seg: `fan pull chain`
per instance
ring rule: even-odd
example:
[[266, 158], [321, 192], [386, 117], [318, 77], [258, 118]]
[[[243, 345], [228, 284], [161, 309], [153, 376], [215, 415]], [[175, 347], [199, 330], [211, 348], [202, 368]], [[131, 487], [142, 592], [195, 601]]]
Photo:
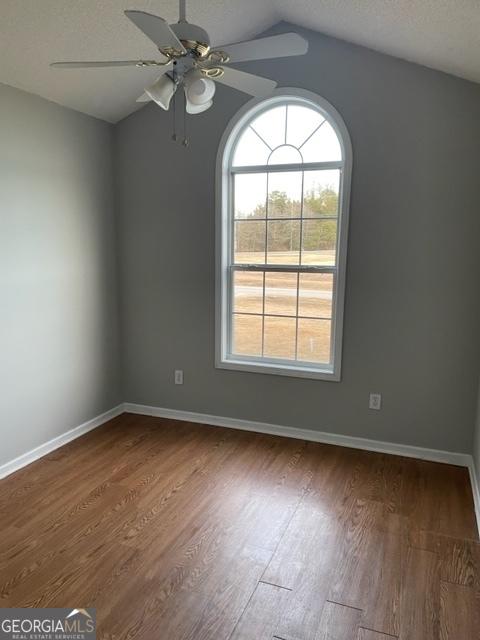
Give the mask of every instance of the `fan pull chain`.
[[184, 93], [183, 108], [183, 133], [184, 135], [182, 143], [183, 146], [186, 147], [188, 146], [189, 142], [187, 135], [187, 122], [186, 101], [186, 97]]
[[[173, 96], [173, 128], [172, 139], [175, 143], [178, 140], [176, 124], [176, 91]], [[174, 82], [175, 80], [175, 71], [174, 73]]]

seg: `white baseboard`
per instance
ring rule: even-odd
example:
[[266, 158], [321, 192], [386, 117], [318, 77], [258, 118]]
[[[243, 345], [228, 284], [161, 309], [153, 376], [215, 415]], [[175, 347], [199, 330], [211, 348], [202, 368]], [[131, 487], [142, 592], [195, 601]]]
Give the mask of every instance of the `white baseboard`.
[[56, 437], [4, 464], [0, 466], [0, 479], [5, 477], [53, 451], [58, 448], [94, 429], [124, 412], [124, 406], [121, 404], [116, 407]]
[[211, 415], [179, 410], [148, 406], [131, 403], [124, 403], [124, 410], [131, 413], [147, 415], [231, 428], [305, 440], [391, 454], [468, 467], [471, 463], [472, 457], [468, 454], [444, 451], [386, 442], [357, 437], [300, 428]]
[[477, 527], [480, 535], [480, 470], [475, 467], [474, 461], [472, 456], [469, 466], [470, 477], [473, 495], [477, 523]]

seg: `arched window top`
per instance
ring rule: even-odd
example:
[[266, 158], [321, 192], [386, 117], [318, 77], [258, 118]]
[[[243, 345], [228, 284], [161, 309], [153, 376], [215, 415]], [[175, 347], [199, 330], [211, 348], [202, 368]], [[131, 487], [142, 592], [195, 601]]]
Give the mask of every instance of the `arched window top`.
[[321, 97], [299, 89], [278, 89], [270, 98], [248, 102], [231, 121], [222, 137], [217, 158], [217, 316], [216, 365], [221, 368], [332, 380], [340, 380], [348, 218], [352, 155], [349, 136], [343, 120], [334, 107]]
[[325, 162], [339, 162], [343, 161], [342, 143], [329, 115], [317, 105], [294, 97], [286, 97], [280, 106], [268, 100], [259, 114], [253, 112], [251, 118], [246, 121], [237, 136], [231, 161], [232, 167], [290, 164], [305, 164]]

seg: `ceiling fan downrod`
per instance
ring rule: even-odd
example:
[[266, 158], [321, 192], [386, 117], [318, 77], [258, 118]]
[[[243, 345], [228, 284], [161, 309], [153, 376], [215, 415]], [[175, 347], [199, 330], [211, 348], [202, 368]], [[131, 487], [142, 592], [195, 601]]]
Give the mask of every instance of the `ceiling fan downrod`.
[[186, 17], [186, 0], [179, 0], [179, 22], [187, 22]]

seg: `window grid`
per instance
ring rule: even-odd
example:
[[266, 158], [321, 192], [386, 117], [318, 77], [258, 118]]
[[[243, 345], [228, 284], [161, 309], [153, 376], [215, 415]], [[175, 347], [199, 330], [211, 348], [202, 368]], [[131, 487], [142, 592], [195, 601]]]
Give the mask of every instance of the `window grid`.
[[314, 136], [327, 121], [325, 118], [319, 125], [315, 127], [312, 131], [303, 141], [300, 145], [296, 146], [292, 144], [287, 143], [288, 112], [288, 104], [286, 107], [284, 122], [284, 143], [275, 147], [270, 146], [267, 141], [266, 141], [251, 123], [248, 128], [252, 130], [260, 140], [270, 151], [267, 162], [267, 166], [268, 164], [272, 153], [282, 146], [289, 146], [297, 150], [302, 158], [303, 162], [303, 157], [301, 151], [302, 147]]
[[269, 173], [289, 171], [310, 171], [342, 169], [343, 165], [342, 161], [328, 161], [330, 162], [307, 163], [298, 163], [270, 165], [266, 164], [252, 165], [243, 165], [232, 167], [230, 170], [233, 175], [239, 174], [260, 173]]
[[[269, 192], [270, 194], [269, 186], [270, 178], [267, 172], [266, 191], [266, 203], [265, 210], [266, 218], [268, 221], [269, 213]], [[265, 255], [264, 264], [268, 264], [268, 222], [265, 222], [265, 243], [264, 247]]]
[[301, 146], [300, 144], [299, 150], [312, 138], [321, 127], [325, 124], [326, 120], [325, 118], [304, 141], [302, 144]]
[[[276, 266], [276, 263], [269, 262], [269, 253], [274, 254], [274, 252], [269, 252], [269, 222], [286, 223], [296, 227], [299, 222], [298, 237], [298, 264], [293, 265], [297, 267], [304, 266], [332, 266], [327, 263], [323, 264], [309, 264], [301, 265], [305, 242], [305, 231], [304, 222], [312, 224], [316, 223], [323, 226], [323, 222], [336, 222], [335, 235], [338, 236], [338, 223], [339, 219], [338, 200], [335, 214], [304, 215], [305, 181], [305, 171], [299, 171], [282, 166], [283, 173], [300, 173], [300, 215], [290, 216], [270, 216], [269, 204], [270, 196], [270, 171], [265, 171], [265, 216], [259, 217], [251, 216], [238, 216], [234, 199], [233, 216], [233, 244], [235, 248], [236, 231], [237, 225], [244, 225], [261, 223], [265, 225], [263, 254], [264, 252], [264, 266]], [[249, 263], [239, 262], [234, 249], [231, 265], [249, 267]], [[341, 180], [341, 169], [334, 186], [338, 196]], [[336, 236], [335, 247], [335, 267], [336, 263], [338, 238]], [[233, 196], [235, 199], [235, 177], [233, 177]], [[252, 264], [260, 266], [261, 262]], [[292, 264], [285, 265], [292, 268]]]
[[300, 296], [299, 287], [299, 278], [300, 274], [301, 273], [297, 272], [297, 280], [296, 303], [296, 315], [295, 338], [295, 360], [299, 359], [298, 358], [298, 336], [299, 316], [299, 300]]
[[287, 136], [288, 118], [288, 110], [289, 106], [287, 103], [285, 110], [285, 119], [284, 138], [284, 143], [286, 146], [287, 142]]
[[[299, 308], [301, 295], [300, 288], [300, 275], [303, 273], [311, 273], [300, 268], [295, 271], [296, 276], [295, 299], [295, 313], [279, 313], [267, 312], [265, 307], [266, 295], [266, 278], [267, 270], [263, 270], [262, 281], [262, 313], [243, 310], [237, 311], [233, 300], [232, 311], [233, 325], [235, 322], [235, 318], [239, 316], [262, 317], [261, 357], [265, 357], [265, 318], [281, 318], [295, 320], [295, 355], [294, 360], [298, 360], [298, 342], [299, 320], [316, 320], [330, 323], [330, 357], [328, 361], [322, 364], [330, 364], [332, 356], [332, 319], [334, 304], [335, 270], [331, 271], [332, 278], [332, 297], [330, 303], [330, 315], [307, 315], [299, 313]], [[234, 293], [236, 285], [234, 275], [236, 269], [232, 269], [231, 288]], [[240, 271], [249, 272], [251, 269], [243, 269]], [[276, 273], [285, 273], [281, 271], [275, 270]]]
[[[280, 365], [285, 361], [296, 361], [303, 366], [320, 367], [333, 364], [334, 353], [338, 353], [335, 343], [335, 319], [337, 300], [338, 255], [341, 238], [339, 222], [342, 193], [344, 159], [332, 161], [284, 164], [272, 164], [228, 166], [231, 200], [235, 206], [235, 176], [243, 174], [265, 174], [266, 182], [265, 217], [254, 217], [251, 213], [243, 216], [236, 215], [236, 207], [230, 208], [231, 215], [229, 225], [230, 243], [228, 253], [229, 258], [227, 266], [229, 287], [227, 301], [228, 318], [227, 353], [241, 361]], [[305, 171], [338, 170], [338, 180], [334, 189], [337, 198], [335, 214], [330, 213], [323, 215], [319, 209], [313, 210], [317, 215], [304, 215], [305, 203]], [[289, 173], [295, 171], [301, 173], [300, 215], [270, 216], [270, 173]], [[266, 307], [267, 287], [267, 276], [271, 273], [295, 273], [295, 294], [295, 311], [291, 313], [269, 312]], [[290, 344], [286, 345], [284, 357], [265, 356], [266, 346], [266, 318], [288, 319], [295, 320], [295, 350], [292, 358]], [[261, 273], [261, 313], [235, 309], [234, 290], [235, 274], [244, 272]], [[234, 324], [236, 316], [261, 317], [261, 354], [243, 355], [234, 351]], [[318, 313], [324, 310], [321, 304], [316, 309], [316, 314], [308, 315], [301, 313], [300, 304], [304, 295], [308, 298], [309, 287], [302, 289], [301, 278], [303, 274], [332, 275], [332, 280], [327, 295], [328, 315]], [[300, 321], [311, 321], [328, 324], [329, 346], [329, 358], [320, 360], [316, 356], [312, 345], [310, 361], [305, 359], [305, 336], [306, 326], [302, 326], [302, 348], [300, 352]], [[288, 144], [289, 105], [285, 104], [283, 144], [275, 146], [268, 144], [272, 134], [267, 132], [267, 140], [250, 122], [242, 134], [249, 128], [270, 152], [267, 163], [275, 150], [283, 146], [291, 146], [299, 151], [318, 131], [328, 121], [325, 117], [305, 138], [298, 146]], [[235, 244], [237, 224], [258, 222], [264, 225], [264, 247], [259, 243], [257, 233], [253, 231], [253, 244], [244, 233], [243, 250]], [[243, 252], [248, 260], [248, 253], [257, 251], [256, 246], [263, 254], [264, 262], [237, 262], [236, 257], [237, 252]], [[288, 261], [288, 252], [298, 253], [298, 264], [268, 262], [276, 253], [285, 253]], [[302, 264], [306, 251], [331, 252], [332, 263], [328, 262], [328, 254], [318, 253], [318, 263]], [[333, 233], [327, 226], [323, 237], [314, 226], [315, 222], [321, 227], [323, 222], [335, 222]], [[293, 204], [279, 210], [295, 212]], [[271, 222], [284, 224], [269, 229]], [[304, 223], [309, 223], [311, 229], [307, 232]], [[328, 200], [325, 209], [330, 212]], [[322, 258], [326, 255], [327, 260], [324, 264]], [[311, 181], [315, 189], [315, 177]], [[267, 350], [271, 353], [272, 349], [270, 345]], [[316, 355], [323, 350], [321, 346]], [[336, 367], [331, 370], [336, 374]]]
[[265, 302], [266, 280], [266, 273], [264, 270], [263, 275], [263, 280], [262, 303], [262, 348], [261, 352], [263, 358], [264, 353], [265, 345], [264, 347], [265, 339]]
[[335, 271], [336, 267], [335, 265], [308, 265], [272, 263], [273, 264], [251, 263], [232, 263], [230, 268], [234, 270], [261, 271], [285, 271], [289, 272], [294, 270], [295, 274], [298, 270], [308, 272], [323, 272], [330, 273]]
[[334, 215], [328, 215], [330, 216], [307, 217], [303, 216], [293, 217], [288, 216], [280, 217], [257, 218], [257, 217], [246, 218], [238, 217], [233, 218], [234, 222], [250, 223], [255, 222], [282, 221], [313, 221], [334, 220], [338, 220], [338, 216]]
[[[299, 265], [302, 265], [302, 256], [303, 234], [303, 221], [304, 199], [304, 172], [302, 172], [301, 183], [301, 203], [300, 210], [301, 214], [300, 225], [300, 233], [299, 256]], [[298, 359], [298, 332], [299, 320], [298, 316], [299, 310], [299, 300], [300, 294], [299, 290], [300, 286], [300, 271], [297, 271], [297, 288], [296, 311], [296, 322], [295, 345], [295, 359]]]
[[[265, 307], [266, 277], [266, 273], [264, 270], [263, 275], [263, 284], [262, 301], [263, 305], [262, 312], [262, 340], [261, 344], [262, 348], [261, 352], [261, 356], [264, 357], [265, 351]], [[265, 222], [264, 255], [264, 263], [267, 263], [268, 239], [268, 224], [269, 223]], [[269, 175], [267, 172], [266, 185], [266, 195], [265, 212], [266, 218], [268, 218], [269, 196]]]
[[250, 128], [265, 145], [266, 146], [272, 151], [272, 148], [268, 144], [263, 138], [251, 124], [250, 127]]
[[[234, 311], [232, 315], [245, 315], [259, 317], [264, 316], [266, 317], [283, 318], [295, 319], [297, 316], [293, 314], [292, 315], [286, 314], [262, 313], [248, 312], [243, 310], [241, 311]], [[332, 317], [298, 315], [298, 319], [311, 320], [315, 320], [330, 321]]]
[[[305, 182], [305, 165], [299, 172], [298, 167], [278, 165], [284, 173], [300, 173], [300, 215], [294, 216], [270, 216], [270, 176], [273, 165], [267, 165], [266, 171], [247, 171], [253, 175], [266, 175], [265, 217], [240, 217], [236, 215], [236, 208], [234, 203], [233, 216], [233, 259], [231, 263], [231, 282], [234, 283], [234, 274], [239, 266], [242, 271], [263, 272], [262, 283], [262, 314], [244, 311], [236, 311], [233, 303], [232, 308], [232, 319], [234, 328], [236, 317], [241, 316], [261, 317], [261, 357], [265, 358], [265, 318], [282, 318], [295, 320], [295, 328], [294, 361], [298, 360], [299, 350], [299, 320], [317, 320], [330, 322], [330, 344], [328, 361], [322, 364], [330, 364], [332, 360], [332, 317], [318, 316], [304, 316], [299, 314], [300, 294], [300, 274], [312, 272], [307, 267], [321, 267], [328, 268], [328, 273], [336, 274], [336, 242], [334, 251], [335, 259], [334, 265], [303, 265], [302, 261], [304, 249], [304, 221], [320, 222], [325, 221], [338, 221], [338, 201], [335, 215], [304, 216]], [[269, 222], [299, 223], [298, 252], [298, 264], [275, 264], [269, 263]], [[296, 273], [295, 314], [266, 313], [266, 273], [292, 273]], [[264, 239], [264, 263], [248, 264], [237, 262], [235, 241], [238, 223], [248, 224], [257, 222], [265, 225]], [[258, 137], [270, 150], [269, 159], [274, 151], [251, 124], [250, 127]], [[327, 120], [323, 120], [304, 141], [301, 146], [307, 142], [320, 128]], [[285, 117], [284, 144], [286, 144], [287, 136], [288, 106]], [[235, 199], [235, 179], [233, 175], [233, 193]], [[332, 286], [332, 294], [331, 309], [333, 312], [333, 299], [334, 291]], [[233, 293], [234, 286], [230, 289]]]

